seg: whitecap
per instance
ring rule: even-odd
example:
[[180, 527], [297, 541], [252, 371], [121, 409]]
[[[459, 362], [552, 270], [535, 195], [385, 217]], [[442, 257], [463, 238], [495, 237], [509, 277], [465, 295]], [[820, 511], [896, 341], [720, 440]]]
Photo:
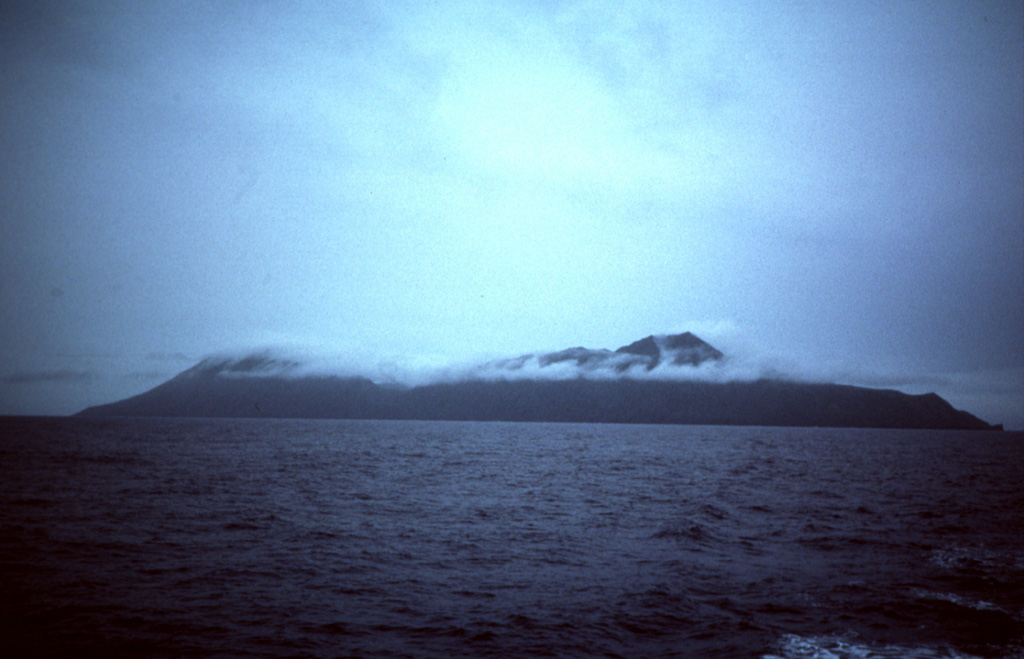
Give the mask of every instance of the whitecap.
[[973, 655], [962, 654], [950, 649], [920, 648], [892, 645], [873, 645], [856, 642], [848, 638], [833, 636], [803, 636], [792, 634], [782, 636], [777, 654], [764, 654], [761, 659], [981, 659]]
[[1006, 613], [1002, 608], [992, 603], [981, 600], [974, 600], [962, 597], [953, 593], [940, 593], [918, 589], [911, 592], [916, 597], [922, 599], [939, 600], [949, 602], [962, 607], [969, 608], [981, 611], [994, 611]]

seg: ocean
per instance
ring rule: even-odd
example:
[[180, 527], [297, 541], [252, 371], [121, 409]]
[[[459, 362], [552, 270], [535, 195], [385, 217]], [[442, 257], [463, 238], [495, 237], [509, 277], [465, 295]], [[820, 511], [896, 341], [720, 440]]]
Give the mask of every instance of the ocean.
[[1024, 433], [552, 424], [300, 420], [5, 418], [0, 420], [0, 651], [3, 657], [748, 657], [753, 658], [1024, 657]]

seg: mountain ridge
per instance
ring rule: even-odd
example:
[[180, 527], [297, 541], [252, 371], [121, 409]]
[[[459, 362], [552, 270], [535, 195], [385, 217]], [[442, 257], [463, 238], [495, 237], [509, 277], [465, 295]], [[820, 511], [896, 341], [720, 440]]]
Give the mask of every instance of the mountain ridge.
[[528, 353], [517, 357], [489, 362], [483, 365], [500, 369], [519, 370], [533, 359], [540, 368], [574, 361], [575, 366], [591, 372], [607, 368], [619, 375], [635, 369], [650, 372], [663, 363], [679, 366], [698, 366], [702, 364], [717, 362], [724, 358], [723, 353], [690, 332], [675, 335], [650, 335], [613, 351], [606, 349], [591, 349], [579, 346], [549, 353]]

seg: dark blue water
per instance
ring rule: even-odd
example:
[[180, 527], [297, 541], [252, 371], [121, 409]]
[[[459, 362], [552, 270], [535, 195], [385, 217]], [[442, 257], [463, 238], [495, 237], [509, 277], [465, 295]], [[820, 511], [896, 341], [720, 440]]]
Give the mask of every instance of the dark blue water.
[[348, 421], [0, 419], [0, 656], [591, 657], [1020, 657], [1024, 646], [1024, 435], [1013, 433]]

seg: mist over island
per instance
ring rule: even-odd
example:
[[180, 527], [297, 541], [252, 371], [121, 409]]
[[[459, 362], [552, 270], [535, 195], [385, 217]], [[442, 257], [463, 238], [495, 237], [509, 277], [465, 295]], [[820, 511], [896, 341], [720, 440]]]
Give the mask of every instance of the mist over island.
[[728, 356], [690, 332], [672, 335], [651, 335], [614, 350], [573, 347], [553, 352], [531, 353], [436, 371], [405, 382], [392, 377], [371, 378], [355, 372], [334, 372], [293, 357], [271, 351], [207, 358], [177, 376], [137, 396], [81, 410], [79, 416], [380, 419], [787, 426], [961, 429], [1002, 429], [954, 407], [935, 393], [913, 395], [894, 390], [798, 380], [778, 375], [767, 376], [737, 369]]

